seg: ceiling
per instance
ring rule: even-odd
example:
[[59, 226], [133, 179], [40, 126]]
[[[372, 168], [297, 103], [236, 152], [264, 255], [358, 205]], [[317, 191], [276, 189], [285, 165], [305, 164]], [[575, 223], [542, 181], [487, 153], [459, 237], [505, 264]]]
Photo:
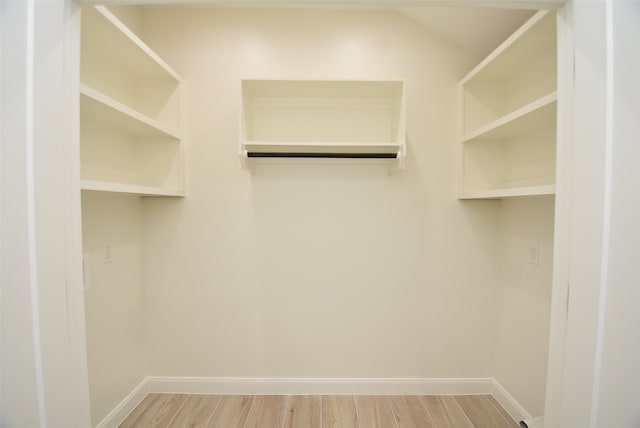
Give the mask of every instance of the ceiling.
[[487, 55], [530, 17], [536, 11], [520, 9], [456, 7], [409, 6], [394, 8], [399, 12], [423, 25], [439, 37], [475, 55], [480, 59]]
[[476, 56], [479, 60], [485, 57], [535, 13], [534, 8], [556, 8], [563, 0], [320, 0], [141, 0], [80, 0], [84, 3], [98, 3], [110, 5], [126, 4], [151, 5], [165, 4], [178, 5], [201, 5], [231, 7], [307, 7], [338, 8], [382, 8], [395, 10], [422, 25], [442, 39]]

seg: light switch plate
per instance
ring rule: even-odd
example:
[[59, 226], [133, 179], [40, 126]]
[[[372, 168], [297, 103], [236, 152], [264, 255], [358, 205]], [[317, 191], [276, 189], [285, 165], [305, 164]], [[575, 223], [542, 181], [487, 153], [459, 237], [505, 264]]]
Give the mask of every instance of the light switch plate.
[[111, 263], [114, 261], [114, 257], [113, 253], [112, 244], [110, 241], [106, 241], [104, 242], [103, 243], [103, 263]]
[[531, 242], [533, 243], [529, 243], [528, 247], [527, 258], [528, 263], [535, 265], [539, 264], [539, 243], [535, 243]]

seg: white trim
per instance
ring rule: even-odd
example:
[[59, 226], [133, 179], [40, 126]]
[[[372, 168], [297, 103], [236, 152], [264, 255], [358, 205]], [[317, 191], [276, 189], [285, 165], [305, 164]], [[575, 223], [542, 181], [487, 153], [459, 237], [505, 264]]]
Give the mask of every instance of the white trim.
[[29, 0], [26, 4], [26, 47], [25, 112], [26, 184], [28, 254], [29, 285], [33, 341], [34, 366], [37, 397], [37, 405], [40, 423], [41, 427], [47, 427], [42, 346], [40, 319], [39, 287], [37, 260], [36, 215], [34, 174], [34, 98], [35, 26], [35, 7], [34, 0]]
[[412, 378], [217, 378], [195, 377], [147, 377], [149, 392], [160, 393], [236, 394], [259, 394], [318, 395], [329, 394], [333, 395], [348, 394], [393, 395], [442, 395], [465, 394], [491, 394], [494, 382], [492, 378], [436, 378], [432, 379]]
[[592, 396], [591, 405], [590, 427], [595, 428], [597, 424], [599, 405], [602, 370], [602, 356], [604, 349], [604, 333], [608, 285], [611, 218], [612, 176], [614, 101], [614, 42], [613, 19], [613, 7], [612, 0], [606, 0], [605, 5], [606, 63], [605, 86], [606, 117], [605, 122], [605, 133], [604, 186], [602, 222], [602, 247], [601, 251], [598, 308]]
[[518, 422], [532, 417], [510, 394], [493, 378], [492, 383], [491, 393], [498, 402], [507, 412], [512, 418]]
[[574, 97], [575, 45], [573, 31], [574, 22], [573, 4], [569, 3], [560, 9], [556, 14], [558, 54], [557, 71], [558, 81], [556, 163], [556, 186], [551, 303], [550, 323], [544, 416], [547, 426], [560, 426], [560, 417], [562, 409], [562, 394], [565, 370], [564, 368], [567, 333], [569, 293], [569, 251], [571, 240], [570, 232], [572, 187], [571, 180], [573, 173], [573, 137]]
[[[65, 218], [67, 234], [66, 245], [66, 269], [68, 273], [67, 288], [67, 322], [69, 334], [70, 363], [72, 384], [72, 398], [76, 427], [89, 426], [91, 419], [89, 389], [84, 298], [83, 272], [78, 263], [77, 255], [82, 254], [81, 205], [80, 195], [78, 191], [80, 179], [80, 159], [78, 155], [80, 146], [80, 122], [79, 97], [70, 95], [66, 90], [63, 98], [66, 120], [64, 127], [66, 177], [65, 202], [67, 213]], [[74, 94], [79, 93], [80, 71], [80, 6], [74, 2], [66, 2], [64, 12], [65, 20], [63, 34], [65, 47], [64, 52], [64, 87], [73, 89]]]
[[135, 388], [101, 421], [96, 426], [96, 428], [115, 428], [136, 408], [149, 392], [149, 378], [146, 378]]
[[[295, 6], [300, 7], [304, 6], [317, 7], [337, 6], [356, 7], [371, 7], [390, 6], [394, 7], [409, 6], [463, 7], [507, 8], [518, 9], [556, 9], [565, 4], [568, 0], [282, 0], [278, 1], [270, 0], [138, 0], [133, 3], [140, 5], [155, 5], [160, 4], [185, 5], [202, 4], [220, 6], [247, 6], [256, 7], [277, 5], [284, 6]], [[79, 4], [98, 5], [110, 5], [131, 4], [132, 0], [79, 0]]]

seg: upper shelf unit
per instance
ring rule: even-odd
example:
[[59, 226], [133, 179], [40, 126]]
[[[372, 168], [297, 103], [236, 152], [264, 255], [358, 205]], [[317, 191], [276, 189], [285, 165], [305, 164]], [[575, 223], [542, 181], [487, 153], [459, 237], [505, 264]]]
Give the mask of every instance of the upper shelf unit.
[[557, 63], [556, 18], [553, 12], [539, 11], [466, 76], [460, 83], [462, 96], [462, 132], [459, 145], [459, 181], [458, 198], [463, 199], [495, 198], [538, 195], [553, 195], [555, 191], [555, 162], [557, 105]]
[[82, 8], [80, 109], [81, 113], [81, 186], [85, 190], [120, 192], [147, 195], [180, 196], [184, 194], [183, 177], [183, 151], [180, 130], [180, 102], [181, 78], [135, 34], [104, 6]]
[[405, 132], [405, 95], [404, 82], [400, 80], [387, 81], [303, 80], [242, 80], [242, 102], [240, 124], [240, 154], [244, 166], [251, 166], [249, 162], [261, 158], [345, 158], [394, 159], [401, 167], [406, 153]]

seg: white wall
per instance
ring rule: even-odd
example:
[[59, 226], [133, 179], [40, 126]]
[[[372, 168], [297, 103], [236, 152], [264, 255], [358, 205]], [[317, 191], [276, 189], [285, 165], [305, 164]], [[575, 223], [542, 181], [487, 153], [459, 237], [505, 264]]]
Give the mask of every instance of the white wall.
[[[501, 316], [495, 360], [495, 378], [517, 402], [525, 408], [530, 415], [540, 416], [544, 414], [544, 406], [548, 349], [553, 251], [554, 197], [536, 197], [529, 198], [506, 199], [501, 202], [499, 217], [499, 281], [501, 288], [500, 312]], [[539, 259], [537, 265], [529, 263], [528, 256], [529, 246], [537, 244], [539, 249]]]
[[[97, 424], [139, 384], [148, 374], [146, 359], [144, 332], [141, 247], [142, 215], [140, 197], [94, 192], [82, 192], [83, 245], [89, 281], [85, 296], [87, 340], [91, 402], [91, 413], [93, 425]], [[111, 262], [103, 263], [103, 247], [106, 242], [110, 244], [113, 258]]]
[[[310, 9], [268, 10], [159, 7], [145, 10], [142, 19], [143, 34], [153, 48], [184, 77], [187, 83], [187, 198], [182, 201], [157, 199], [144, 200], [144, 275], [151, 375], [234, 377], [410, 377], [492, 377], [500, 297], [496, 279], [498, 206], [492, 202], [462, 203], [454, 200], [453, 145], [456, 133], [456, 83], [474, 64], [468, 54], [455, 50], [400, 14], [383, 11]], [[241, 170], [237, 156], [239, 81], [243, 77], [407, 79], [409, 156], [407, 170], [388, 177], [386, 167], [361, 165], [263, 166], [253, 175]]]

